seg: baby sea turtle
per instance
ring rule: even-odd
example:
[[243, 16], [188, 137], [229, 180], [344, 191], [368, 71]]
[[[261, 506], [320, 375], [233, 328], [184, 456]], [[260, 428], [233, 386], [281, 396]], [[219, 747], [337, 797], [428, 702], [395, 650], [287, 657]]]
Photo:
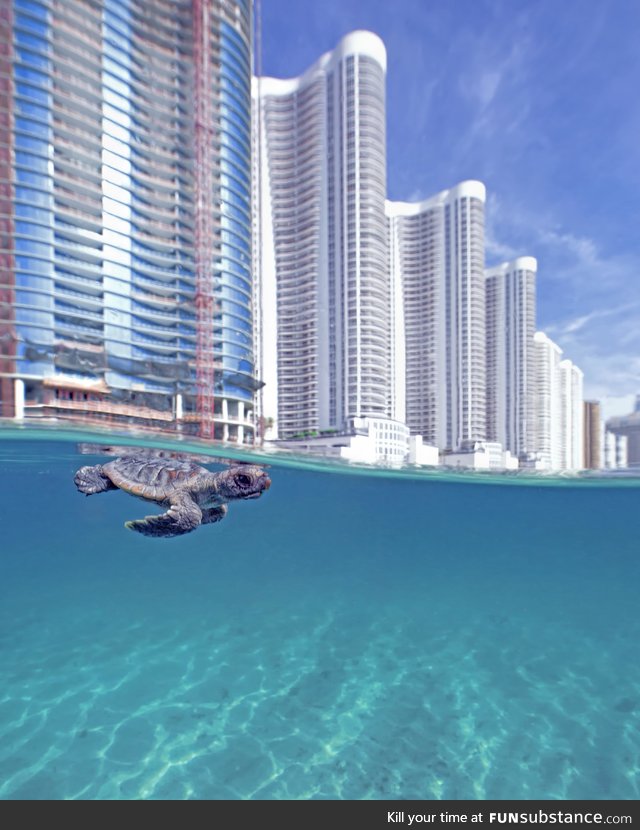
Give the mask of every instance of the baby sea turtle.
[[104, 465], [84, 466], [75, 473], [74, 481], [78, 490], [87, 495], [118, 489], [140, 498], [168, 508], [166, 513], [124, 523], [125, 527], [148, 536], [171, 537], [191, 532], [200, 525], [218, 522], [226, 516], [228, 501], [258, 498], [271, 484], [270, 478], [260, 467], [248, 464], [234, 466], [221, 472], [213, 473], [191, 461], [143, 454], [124, 455]]

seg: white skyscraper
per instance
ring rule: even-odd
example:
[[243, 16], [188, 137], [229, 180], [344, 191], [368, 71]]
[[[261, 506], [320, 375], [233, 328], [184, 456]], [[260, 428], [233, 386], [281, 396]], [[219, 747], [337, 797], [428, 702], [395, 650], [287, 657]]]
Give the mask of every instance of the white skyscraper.
[[575, 464], [573, 407], [580, 395], [573, 374], [563, 400], [561, 393], [560, 349], [541, 333], [534, 338], [536, 259], [525, 256], [484, 271], [485, 186], [480, 181], [468, 180], [417, 203], [386, 201], [385, 94], [386, 52], [380, 38], [363, 31], [351, 33], [299, 77], [291, 79], [255, 78], [253, 83], [254, 251], [258, 375], [265, 383], [256, 404], [264, 438], [306, 440], [320, 433], [355, 431], [355, 419], [392, 419], [441, 451], [468, 453], [483, 441], [523, 458], [540, 451], [547, 466], [562, 469]]
[[344, 428], [354, 416], [390, 415], [392, 300], [388, 267], [384, 204], [386, 191], [385, 94], [386, 49], [374, 33], [352, 32], [301, 76], [287, 80], [254, 78], [254, 146], [255, 260], [258, 280], [256, 306], [260, 320], [257, 374], [266, 382], [259, 402], [261, 417], [275, 421], [271, 437], [289, 438], [303, 431]]
[[532, 257], [521, 257], [486, 270], [487, 361], [487, 439], [497, 443], [520, 459], [535, 450], [535, 377], [536, 363], [534, 346], [537, 260]]
[[559, 363], [561, 406], [560, 404], [561, 440], [562, 454], [561, 469], [570, 470], [578, 470], [583, 468], [583, 446], [584, 430], [583, 407], [583, 372], [569, 360], [565, 359]]
[[534, 336], [536, 355], [536, 446], [546, 467], [553, 470], [577, 470], [582, 468], [583, 424], [582, 408], [583, 400], [583, 372], [569, 360], [561, 360], [562, 349], [542, 332], [536, 332]]
[[455, 449], [486, 438], [484, 224], [485, 186], [479, 181], [465, 181], [424, 201], [413, 203], [386, 201], [390, 244], [390, 266], [393, 283], [402, 285], [405, 341], [405, 359], [406, 421], [412, 433], [423, 435], [426, 442], [442, 449]]
[[562, 469], [560, 394], [559, 388], [560, 378], [559, 365], [561, 361], [562, 349], [542, 332], [536, 332], [534, 336], [536, 363], [536, 448], [545, 467], [552, 469]]

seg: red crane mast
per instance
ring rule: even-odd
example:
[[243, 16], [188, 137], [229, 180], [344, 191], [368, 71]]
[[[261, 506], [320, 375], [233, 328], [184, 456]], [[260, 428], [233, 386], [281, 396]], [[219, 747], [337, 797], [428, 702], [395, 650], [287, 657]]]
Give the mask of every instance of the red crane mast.
[[197, 336], [196, 341], [196, 375], [197, 397], [196, 409], [199, 420], [201, 438], [211, 439], [215, 438], [214, 409], [214, 384], [215, 380], [214, 353], [213, 248], [213, 161], [212, 157], [214, 133], [212, 98], [211, 49], [211, 0], [192, 0], [193, 23], [195, 167], [194, 171], [195, 193], [195, 296]]

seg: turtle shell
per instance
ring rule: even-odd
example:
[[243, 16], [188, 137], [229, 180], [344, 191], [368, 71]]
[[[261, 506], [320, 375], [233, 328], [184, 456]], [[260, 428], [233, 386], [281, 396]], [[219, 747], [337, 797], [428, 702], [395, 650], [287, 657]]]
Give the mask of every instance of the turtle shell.
[[200, 481], [203, 475], [209, 476], [210, 472], [204, 468], [191, 462], [174, 459], [132, 455], [121, 457], [104, 465], [102, 469], [105, 475], [120, 489], [135, 496], [155, 501], [161, 501], [171, 497], [176, 491], [189, 490]]

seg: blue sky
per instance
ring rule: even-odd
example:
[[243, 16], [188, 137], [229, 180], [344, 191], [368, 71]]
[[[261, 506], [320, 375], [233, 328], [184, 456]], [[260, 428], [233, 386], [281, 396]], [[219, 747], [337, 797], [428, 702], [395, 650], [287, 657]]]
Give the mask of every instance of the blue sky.
[[262, 72], [279, 78], [299, 75], [350, 31], [367, 28], [382, 37], [387, 50], [387, 145], [389, 198], [410, 201], [425, 198], [468, 178], [481, 179], [487, 186], [487, 265], [524, 254], [538, 258], [538, 327], [554, 339], [585, 374], [585, 396], [602, 400], [605, 415], [628, 412], [640, 384], [640, 4], [637, 0], [293, 0], [262, 0]]

